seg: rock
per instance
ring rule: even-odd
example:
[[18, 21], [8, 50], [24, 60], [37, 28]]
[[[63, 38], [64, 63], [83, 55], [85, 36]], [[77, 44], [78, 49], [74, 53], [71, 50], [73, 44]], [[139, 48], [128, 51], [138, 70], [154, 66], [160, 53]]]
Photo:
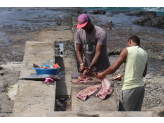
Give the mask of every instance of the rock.
[[127, 14], [131, 12], [129, 11], [112, 11], [108, 13], [112, 14], [109, 16], [113, 16], [115, 14], [123, 13], [129, 15]]
[[115, 51], [115, 54], [120, 54], [122, 50], [123, 49], [119, 48]]
[[118, 49], [108, 52], [109, 57], [111, 55], [119, 55], [123, 49], [124, 48], [118, 48]]
[[3, 67], [0, 66], [0, 70], [3, 70]]
[[164, 71], [163, 71], [159, 74], [162, 76], [164, 76]]
[[136, 24], [144, 26], [149, 26], [153, 27], [164, 28], [164, 16], [159, 16], [157, 17], [144, 17], [137, 20], [133, 21], [134, 24]]
[[10, 99], [11, 100], [15, 100], [15, 96], [17, 93], [18, 88], [18, 84], [15, 84], [15, 85], [7, 87], [7, 94]]
[[[87, 11], [86, 10], [79, 7], [75, 7], [74, 10], [75, 14], [77, 11], [78, 14], [82, 14], [85, 13], [86, 15]], [[66, 8], [66, 7], [65, 6], [65, 8]]]
[[161, 52], [161, 57], [164, 57], [164, 51], [162, 54]]
[[112, 20], [110, 20], [109, 23], [110, 25], [112, 22]]
[[141, 16], [145, 15], [153, 17], [157, 16], [156, 15], [156, 11], [134, 11], [130, 12], [132, 11], [128, 12], [130, 11], [126, 12], [127, 15], [132, 16]]
[[[148, 23], [148, 19], [149, 20], [150, 20], [150, 17], [143, 17], [143, 18], [136, 20], [132, 23], [137, 24], [144, 26], [146, 21]], [[146, 25], [150, 25], [151, 27], [151, 22], [149, 21], [150, 24], [148, 24]]]
[[99, 114], [87, 114], [82, 112], [78, 112], [75, 114], [79, 117], [99, 117]]
[[164, 27], [164, 16], [158, 16], [160, 17], [152, 18], [152, 26], [155, 27]]
[[115, 14], [117, 14], [122, 13], [127, 15], [130, 16], [144, 17], [148, 17], [152, 18], [157, 16], [156, 13], [156, 11], [112, 11], [114, 12], [109, 12], [111, 17], [112, 16]]
[[4, 88], [5, 87], [4, 82], [1, 81], [0, 84], [0, 88]]
[[95, 14], [106, 14], [106, 11], [102, 10], [93, 10], [92, 13]]
[[156, 16], [156, 11], [138, 11], [134, 12], [134, 15], [137, 16], [148, 15], [152, 16]]
[[152, 115], [154, 117], [164, 117], [164, 107], [155, 107], [157, 108], [153, 108]]
[[2, 72], [0, 72], [0, 75], [3, 76], [5, 74]]

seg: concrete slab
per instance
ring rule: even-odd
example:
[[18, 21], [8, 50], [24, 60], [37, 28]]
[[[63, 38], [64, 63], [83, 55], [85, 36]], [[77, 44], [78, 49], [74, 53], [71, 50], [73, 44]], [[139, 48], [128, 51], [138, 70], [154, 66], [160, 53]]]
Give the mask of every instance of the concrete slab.
[[[19, 80], [17, 84], [18, 84], [18, 89], [14, 104], [13, 112], [12, 116], [17, 117], [44, 117], [50, 112], [54, 111], [55, 109], [55, 101], [56, 89], [56, 85], [55, 81], [53, 84], [47, 84], [42, 81], [41, 81], [20, 80]], [[41, 42], [31, 41], [27, 41], [26, 44], [24, 58], [21, 69], [20, 78], [22, 78], [31, 75], [32, 73], [36, 73], [34, 69], [32, 67], [33, 63], [35, 63], [39, 65], [44, 64], [50, 64], [54, 65], [55, 61], [54, 46], [54, 42]]]
[[63, 26], [51, 26], [44, 28], [41, 29], [41, 31], [52, 31], [53, 29], [53, 31], [66, 30], [71, 30], [71, 26], [67, 26], [61, 25]]
[[61, 111], [59, 112], [51, 112], [48, 114], [46, 115], [49, 117], [96, 117], [94, 116], [103, 117], [152, 117], [152, 111], [140, 111], [142, 112], [135, 111], [137, 112], [133, 111], [126, 112], [114, 111], [82, 111], [84, 112], [78, 111], [71, 111], [63, 112], [65, 111]]
[[54, 65], [55, 61], [54, 46], [54, 42], [49, 43], [43, 42], [30, 41], [26, 41], [26, 44], [24, 57], [21, 69], [20, 78], [27, 77], [25, 76], [30, 76], [32, 72], [33, 73], [36, 73], [34, 69], [32, 67], [33, 63], [35, 63], [39, 65], [46, 64], [50, 64]]
[[90, 82], [86, 83], [72, 83], [72, 111], [115, 111], [119, 110], [117, 108], [116, 102], [115, 95], [114, 91], [107, 99], [103, 100], [100, 99], [100, 98], [96, 96], [97, 93], [100, 89], [94, 94], [89, 97], [86, 101], [83, 101], [77, 98], [76, 95], [82, 90], [95, 84], [98, 85], [96, 84], [101, 84], [101, 81], [95, 78]]
[[45, 42], [43, 41], [62, 41], [69, 40], [73, 40], [73, 35], [71, 30], [62, 30], [54, 31], [50, 30], [52, 31], [48, 31], [42, 30], [44, 31], [40, 31], [35, 38], [36, 38], [36, 40]]
[[64, 60], [65, 74], [67, 75], [71, 75], [73, 73], [77, 73], [78, 71], [77, 66], [76, 59], [68, 58], [64, 58], [63, 62]]
[[16, 97], [14, 104], [13, 116], [26, 117], [40, 117], [44, 116], [44, 118], [47, 114], [48, 113], [55, 110], [54, 108], [55, 102], [55, 89], [54, 89], [56, 85], [44, 85], [37, 83], [39, 84], [24, 84], [20, 85], [19, 89], [18, 94]]

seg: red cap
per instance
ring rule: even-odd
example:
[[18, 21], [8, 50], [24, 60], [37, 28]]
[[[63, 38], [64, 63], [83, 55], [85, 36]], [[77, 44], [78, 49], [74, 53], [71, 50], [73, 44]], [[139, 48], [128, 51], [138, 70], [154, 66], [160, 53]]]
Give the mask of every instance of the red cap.
[[87, 14], [82, 14], [78, 16], [78, 22], [77, 29], [82, 28], [88, 23], [89, 17]]

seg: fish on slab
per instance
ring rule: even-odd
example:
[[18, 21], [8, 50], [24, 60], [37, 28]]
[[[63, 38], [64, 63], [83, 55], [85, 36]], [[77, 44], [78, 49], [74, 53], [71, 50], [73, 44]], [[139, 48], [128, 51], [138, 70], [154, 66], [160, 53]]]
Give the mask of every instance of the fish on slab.
[[80, 100], [86, 101], [87, 97], [89, 97], [97, 91], [97, 89], [101, 87], [101, 84], [97, 85], [91, 86], [87, 88], [86, 88], [78, 93], [77, 96], [77, 98], [82, 99]]
[[92, 77], [78, 77], [78, 80], [76, 81], [72, 81], [70, 82], [77, 83], [85, 83], [92, 80]]
[[112, 88], [111, 84], [109, 80], [104, 78], [102, 81], [102, 87], [100, 91], [95, 95], [98, 96], [103, 100], [107, 97], [105, 96], [112, 94], [113, 90], [113, 86]]

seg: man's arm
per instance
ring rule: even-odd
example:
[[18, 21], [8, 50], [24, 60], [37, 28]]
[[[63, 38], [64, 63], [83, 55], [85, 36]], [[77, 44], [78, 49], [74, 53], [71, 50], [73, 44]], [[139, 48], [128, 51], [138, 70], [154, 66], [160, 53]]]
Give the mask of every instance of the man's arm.
[[77, 44], [76, 42], [76, 55], [78, 60], [80, 64], [83, 63], [83, 59], [82, 48], [82, 44]]
[[145, 77], [147, 72], [147, 63], [146, 63], [144, 72], [143, 73], [143, 77]]
[[[76, 56], [77, 56], [77, 58], [80, 64], [82, 64], [82, 65], [80, 65], [80, 68], [79, 68], [80, 72], [83, 72], [85, 67], [84, 65], [84, 62], [83, 62], [83, 54], [82, 54], [82, 44], [78, 44], [78, 43], [76, 43]], [[83, 63], [83, 64], [82, 64]]]
[[97, 78], [99, 79], [103, 79], [106, 75], [114, 73], [126, 60], [128, 54], [128, 50], [125, 48], [124, 48], [119, 57], [113, 65], [108, 68], [108, 69], [101, 73], [98, 73]]

